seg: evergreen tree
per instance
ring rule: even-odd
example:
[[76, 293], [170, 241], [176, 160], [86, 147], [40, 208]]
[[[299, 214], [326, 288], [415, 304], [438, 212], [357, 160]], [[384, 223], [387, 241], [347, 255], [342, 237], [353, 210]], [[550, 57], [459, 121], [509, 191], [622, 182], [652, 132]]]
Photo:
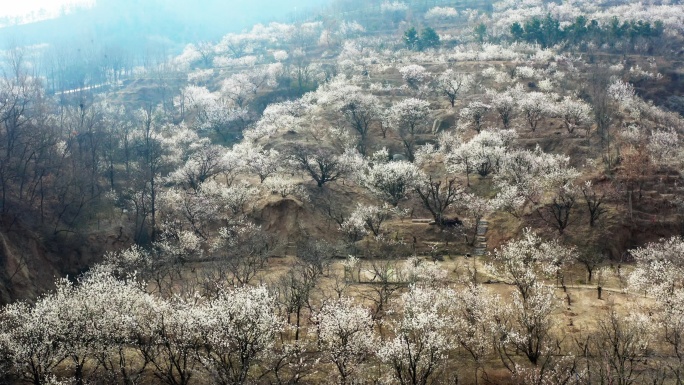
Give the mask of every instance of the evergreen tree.
[[[487, 28], [485, 24], [484, 23], [480, 23], [475, 27], [474, 32], [477, 37], [478, 42], [483, 43], [486, 37], [487, 33]], [[518, 26], [519, 27], [521, 26], [517, 23], [513, 24]], [[513, 30], [513, 26], [511, 29]]]
[[419, 49], [421, 50], [425, 49], [438, 47], [440, 43], [440, 39], [438, 35], [434, 29], [430, 27], [425, 27], [420, 34], [419, 45]]
[[403, 38], [403, 40], [408, 49], [413, 50], [417, 50], [419, 47], [420, 39], [418, 35], [418, 33], [414, 26], [405, 31]]

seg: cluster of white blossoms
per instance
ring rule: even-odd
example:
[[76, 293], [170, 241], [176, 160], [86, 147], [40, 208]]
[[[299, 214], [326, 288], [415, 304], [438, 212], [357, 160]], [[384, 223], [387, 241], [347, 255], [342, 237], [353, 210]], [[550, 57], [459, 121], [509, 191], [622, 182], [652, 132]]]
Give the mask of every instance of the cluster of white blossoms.
[[444, 19], [444, 20], [457, 18], [459, 16], [458, 12], [455, 8], [449, 7], [432, 7], [425, 15], [425, 19]]
[[393, 12], [401, 12], [406, 11], [408, 10], [408, 6], [407, 4], [403, 2], [397, 1], [389, 2], [391, 1], [386, 1], [381, 4], [381, 11], [386, 13]]

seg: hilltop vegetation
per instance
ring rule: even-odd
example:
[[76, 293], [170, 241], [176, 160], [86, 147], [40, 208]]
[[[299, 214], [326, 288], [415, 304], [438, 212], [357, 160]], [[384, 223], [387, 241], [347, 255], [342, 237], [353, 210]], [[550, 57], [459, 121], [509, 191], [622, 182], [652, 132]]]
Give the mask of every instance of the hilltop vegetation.
[[[294, 24], [272, 23], [186, 46], [180, 55], [160, 56], [136, 66], [111, 61], [92, 68], [95, 75], [31, 72], [33, 56], [20, 46], [6, 52], [8, 70], [0, 86], [0, 258], [5, 306], [0, 315], [0, 371], [8, 383], [102, 383], [231, 384], [360, 383], [681, 384], [684, 361], [682, 355], [684, 212], [681, 136], [684, 132], [681, 69], [684, 5], [667, 3], [504, 1], [492, 3], [338, 1], [312, 19]], [[60, 279], [50, 288], [51, 276], [70, 274], [70, 279]], [[54, 68], [70, 68], [57, 60]]]

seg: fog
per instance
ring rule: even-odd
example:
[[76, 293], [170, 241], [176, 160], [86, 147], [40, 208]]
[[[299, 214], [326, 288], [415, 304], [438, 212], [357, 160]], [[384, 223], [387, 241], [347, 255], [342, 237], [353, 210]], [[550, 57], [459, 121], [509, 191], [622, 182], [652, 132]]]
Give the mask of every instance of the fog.
[[88, 73], [95, 67], [110, 68], [132, 68], [140, 66], [147, 68], [164, 62], [173, 56], [181, 53], [187, 44], [205, 42], [217, 42], [226, 34], [250, 29], [254, 24], [274, 22], [294, 23], [311, 19], [330, 1], [324, 0], [290, 0], [286, 1], [268, 0], [196, 0], [96, 0], [92, 7], [76, 7], [58, 17], [24, 24], [0, 28], [0, 51], [25, 46], [23, 57], [31, 63], [35, 75], [45, 78], [48, 92], [61, 92], [86, 86], [92, 86], [106, 82]]
[[237, 1], [213, 0], [97, 0], [94, 7], [78, 9], [62, 17], [23, 25], [0, 28], [0, 38], [27, 45], [44, 44], [79, 44], [79, 39], [98, 44], [124, 44], [130, 48], [144, 47], [151, 42], [158, 44], [163, 41], [171, 49], [177, 51], [185, 44], [205, 40], [216, 40], [226, 33], [239, 31], [256, 23], [266, 23], [272, 21], [285, 21], [290, 22], [307, 17], [312, 11], [326, 5], [326, 0], [290, 0], [286, 1], [268, 0]]

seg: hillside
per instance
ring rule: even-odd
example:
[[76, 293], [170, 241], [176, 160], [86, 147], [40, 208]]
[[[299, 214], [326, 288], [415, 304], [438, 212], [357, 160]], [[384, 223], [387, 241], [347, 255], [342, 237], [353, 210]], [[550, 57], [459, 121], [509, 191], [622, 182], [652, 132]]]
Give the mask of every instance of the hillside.
[[[231, 2], [204, 0], [198, 2], [145, 0], [141, 1], [99, 0], [90, 6], [77, 6], [62, 15], [30, 23], [0, 27], [0, 35], [3, 39], [1, 50], [8, 51], [21, 47], [25, 56], [31, 63], [30, 71], [34, 76], [44, 77], [46, 90], [51, 94], [92, 86], [115, 83], [123, 76], [128, 77], [138, 67], [150, 67], [166, 60], [169, 56], [179, 54], [187, 44], [217, 40], [228, 32], [238, 32], [260, 22], [290, 22], [308, 17], [325, 5], [326, 1], [295, 0], [273, 4], [265, 0]], [[0, 67], [4, 71], [10, 71], [3, 62]]]
[[[0, 87], [0, 255], [3, 308], [0, 319], [0, 371], [8, 383], [108, 383], [225, 384], [262, 383], [418, 384], [477, 383], [510, 384], [680, 384], [682, 371], [684, 244], [682, 56], [684, 5], [669, 2], [423, 1], [339, 1], [295, 24], [272, 22], [185, 45], [180, 55], [155, 54], [134, 65], [118, 65], [113, 58], [90, 75], [66, 71], [35, 78], [33, 56], [20, 48], [7, 51], [7, 72]], [[165, 14], [168, 29], [146, 31], [179, 42], [192, 37], [174, 26], [179, 17]], [[221, 16], [177, 5], [198, 21]], [[158, 8], [152, 6], [129, 20], [135, 25]], [[70, 68], [67, 58], [55, 59], [60, 69]]]

